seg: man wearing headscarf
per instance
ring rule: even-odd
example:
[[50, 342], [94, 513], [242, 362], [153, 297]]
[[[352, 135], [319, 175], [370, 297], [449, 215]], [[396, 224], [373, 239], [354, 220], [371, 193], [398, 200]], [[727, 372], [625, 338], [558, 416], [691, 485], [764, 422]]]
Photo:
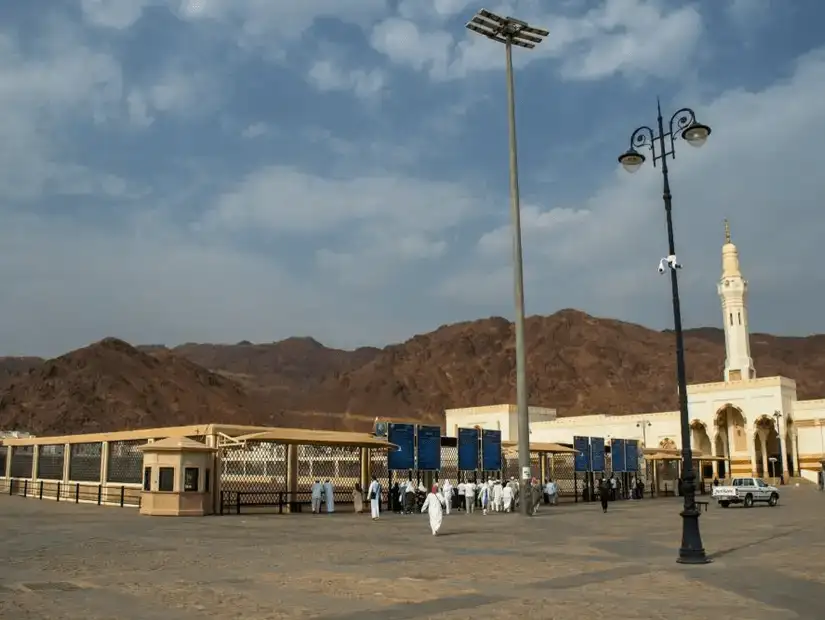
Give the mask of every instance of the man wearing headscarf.
[[442, 507], [444, 503], [444, 498], [438, 492], [438, 486], [434, 483], [430, 492], [425, 499], [421, 509], [421, 513], [429, 513], [429, 521], [433, 536], [437, 535], [442, 523], [443, 514]]
[[316, 480], [311, 489], [311, 501], [312, 511], [314, 515], [320, 512], [321, 501], [323, 493], [323, 487], [321, 484], [320, 480]]
[[453, 494], [453, 488], [448, 478], [443, 482], [442, 491], [443, 497], [445, 501], [445, 510], [447, 515], [449, 515], [451, 511], [451, 507]]

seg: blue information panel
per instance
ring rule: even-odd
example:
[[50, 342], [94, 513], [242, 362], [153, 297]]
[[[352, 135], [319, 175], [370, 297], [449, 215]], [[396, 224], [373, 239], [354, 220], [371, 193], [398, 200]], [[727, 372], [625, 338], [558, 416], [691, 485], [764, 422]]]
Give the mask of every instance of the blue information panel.
[[590, 437], [591, 455], [591, 459], [592, 471], [597, 472], [605, 472], [605, 443], [604, 438], [594, 437]]
[[625, 451], [625, 439], [611, 439], [611, 468], [613, 473], [622, 473], [627, 471], [627, 467]]
[[474, 471], [478, 469], [479, 465], [479, 433], [478, 429], [472, 428], [458, 428], [458, 469], [461, 471]]
[[417, 432], [418, 440], [417, 452], [418, 458], [418, 469], [422, 471], [436, 471], [441, 469], [441, 428], [438, 426], [426, 426], [420, 425]]
[[411, 424], [396, 424], [390, 423], [388, 426], [388, 439], [389, 443], [397, 445], [400, 449], [388, 451], [388, 470], [410, 470], [415, 469], [415, 425]]
[[626, 440], [625, 445], [626, 463], [627, 471], [633, 472], [637, 472], [639, 468], [639, 446], [637, 440]]
[[573, 448], [578, 451], [574, 458], [575, 470], [577, 472], [586, 472], [591, 470], [590, 445], [590, 441], [589, 437], [575, 436], [573, 440]]
[[482, 430], [482, 469], [485, 471], [500, 471], [502, 468], [501, 431], [497, 430]]

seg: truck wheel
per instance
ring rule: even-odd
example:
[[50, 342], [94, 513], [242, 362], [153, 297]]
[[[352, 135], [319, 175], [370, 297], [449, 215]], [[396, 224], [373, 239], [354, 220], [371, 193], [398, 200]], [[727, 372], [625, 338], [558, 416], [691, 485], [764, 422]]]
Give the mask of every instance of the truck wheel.
[[728, 508], [730, 504], [730, 502], [728, 501], [720, 501], [719, 504], [722, 508]]
[[779, 498], [778, 494], [774, 493], [770, 495], [769, 502], [768, 501], [769, 506], [773, 507], [777, 505], [779, 500]]
[[744, 501], [744, 506], [745, 508], [749, 508], [753, 506], [753, 497], [750, 493], [745, 496]]

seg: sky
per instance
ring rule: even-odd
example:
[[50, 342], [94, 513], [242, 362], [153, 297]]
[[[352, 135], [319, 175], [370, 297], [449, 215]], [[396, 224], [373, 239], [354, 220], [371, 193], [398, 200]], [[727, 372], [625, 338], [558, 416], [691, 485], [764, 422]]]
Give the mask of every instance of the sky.
[[513, 293], [504, 48], [463, 28], [479, 7], [520, 18], [551, 33], [535, 50], [514, 50], [527, 314], [546, 315], [567, 307], [660, 329], [672, 328], [671, 288], [656, 266], [667, 253], [661, 170], [649, 164], [631, 176], [616, 163], [636, 126], [656, 124], [656, 98], [660, 96], [666, 124], [676, 110], [688, 106], [713, 132], [700, 150], [678, 139], [670, 166], [674, 221], [685, 326], [722, 326], [717, 290], [726, 217], [749, 283], [752, 330], [791, 335], [824, 332], [825, 286], [818, 243], [825, 235], [822, 140], [825, 136], [825, 4], [818, 0], [520, 0], [482, 5], [466, 0], [55, 0], [0, 4], [0, 355], [56, 355], [110, 335], [135, 343], [272, 341], [306, 335], [334, 347], [389, 344], [452, 322], [513, 314]]

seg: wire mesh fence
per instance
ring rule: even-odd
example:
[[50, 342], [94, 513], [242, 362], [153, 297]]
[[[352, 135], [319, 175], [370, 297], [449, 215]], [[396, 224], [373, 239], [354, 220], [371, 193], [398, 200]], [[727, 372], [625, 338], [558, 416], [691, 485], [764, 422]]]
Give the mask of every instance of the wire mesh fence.
[[36, 475], [39, 479], [50, 480], [63, 480], [65, 444], [55, 444], [53, 445], [41, 445], [38, 450], [37, 469]]
[[142, 484], [142, 476], [143, 454], [138, 448], [145, 444], [148, 440], [139, 439], [110, 442], [109, 445], [106, 474], [106, 481], [111, 482], [129, 484]]
[[221, 504], [265, 506], [277, 505], [283, 502], [283, 495], [287, 490], [287, 445], [269, 441], [249, 441], [241, 446], [226, 446], [222, 448], [219, 474], [221, 491]]
[[102, 454], [102, 448], [103, 444], [99, 442], [93, 443], [70, 444], [69, 462], [69, 474], [68, 479], [72, 481], [85, 482], [100, 482]]
[[361, 448], [346, 446], [327, 446], [303, 445], [298, 447], [298, 471], [296, 493], [296, 500], [300, 502], [306, 502], [310, 500], [312, 485], [317, 481], [324, 483], [328, 481], [332, 486], [335, 503], [353, 503], [353, 492], [361, 477]]
[[14, 478], [31, 478], [33, 471], [33, 456], [34, 450], [33, 446], [11, 446], [11, 453], [10, 476]]

